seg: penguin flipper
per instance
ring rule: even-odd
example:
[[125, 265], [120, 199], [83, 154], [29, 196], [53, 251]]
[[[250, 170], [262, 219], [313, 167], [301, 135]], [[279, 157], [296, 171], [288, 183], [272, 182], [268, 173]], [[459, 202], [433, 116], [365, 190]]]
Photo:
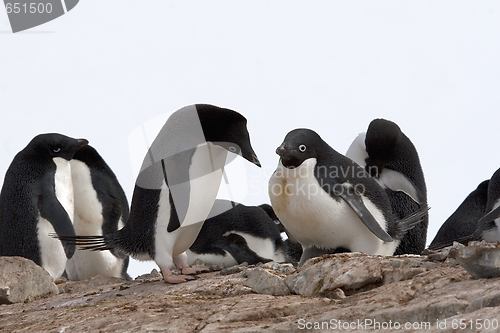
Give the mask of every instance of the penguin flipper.
[[492, 221], [500, 217], [500, 206], [499, 206], [488, 213], [484, 216], [478, 221], [478, 225]]
[[384, 230], [382, 228], [365, 205], [362, 200], [361, 196], [357, 194], [347, 193], [348, 191], [341, 191], [340, 196], [351, 208], [357, 215], [360, 219], [371, 232], [380, 239], [385, 242], [392, 242], [393, 238]]
[[419, 204], [423, 202], [422, 198], [423, 196], [413, 183], [405, 176], [401, 173], [394, 170], [388, 168], [384, 168], [383, 172], [379, 175], [378, 181], [383, 187], [388, 188], [394, 191], [399, 191], [404, 193], [411, 197], [413, 201]]
[[[40, 214], [40, 216], [50, 222], [54, 229], [57, 235], [74, 237], [76, 234], [71, 220], [68, 214], [55, 195], [51, 195], [41, 195], [38, 203], [38, 207]], [[75, 244], [61, 240], [67, 258], [70, 259], [73, 255], [76, 249]]]

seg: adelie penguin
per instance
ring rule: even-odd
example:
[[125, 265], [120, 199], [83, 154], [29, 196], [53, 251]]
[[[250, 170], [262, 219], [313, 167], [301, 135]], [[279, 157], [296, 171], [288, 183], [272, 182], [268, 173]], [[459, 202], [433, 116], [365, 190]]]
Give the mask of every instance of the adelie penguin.
[[[95, 149], [88, 145], [76, 151], [70, 163], [74, 193], [74, 226], [76, 234], [84, 236], [110, 234], [114, 233], [123, 227], [129, 217], [129, 208], [126, 196], [114, 173]], [[98, 275], [121, 278], [130, 280], [127, 270], [129, 261], [129, 256], [115, 249], [103, 251], [76, 251], [74, 255], [67, 263], [66, 272], [69, 279], [74, 280], [84, 280]]]
[[304, 250], [299, 264], [310, 258], [324, 254], [349, 251], [373, 254], [392, 255], [406, 231], [419, 223], [427, 208], [423, 209], [417, 213], [401, 220], [394, 217], [388, 196], [374, 178], [370, 177], [362, 167], [333, 149], [314, 131], [307, 129], [296, 129], [287, 134], [282, 145], [275, 150], [280, 157], [277, 169], [271, 177], [269, 184], [269, 194], [274, 211], [288, 231], [296, 238]]
[[469, 194], [457, 209], [443, 224], [437, 233], [435, 237], [429, 246], [429, 249], [433, 250], [452, 245], [454, 241], [462, 242], [466, 245], [469, 239], [474, 233], [478, 227], [478, 221], [485, 215], [488, 199], [488, 186], [490, 182], [488, 179], [479, 184], [477, 188]]
[[72, 222], [73, 216], [73, 190], [71, 176], [70, 161], [76, 151], [89, 143], [84, 139], [75, 139], [59, 134], [39, 134], [21, 151], [14, 158], [6, 173], [0, 196], [0, 256], [20, 256], [31, 260], [45, 269], [55, 280], [61, 276], [65, 268], [67, 259], [72, 257], [75, 251], [75, 246], [64, 241], [60, 241], [48, 235], [54, 232], [58, 235], [75, 235]]
[[[124, 228], [115, 233], [98, 236], [84, 236], [76, 238], [78, 244], [94, 250], [116, 249], [128, 254], [139, 260], [154, 260], [161, 270], [165, 281], [171, 283], [179, 283], [195, 278], [187, 275], [199, 273], [199, 269], [192, 268], [187, 264], [185, 251], [193, 244], [204, 222], [208, 218], [220, 186], [228, 152], [238, 154], [260, 167], [260, 164], [252, 148], [246, 125], [248, 121], [242, 115], [232, 110], [209, 105], [198, 104], [182, 108], [171, 115], [148, 150], [137, 178], [133, 194], [129, 219]], [[175, 265], [182, 270], [183, 275], [172, 275], [171, 268]], [[74, 236], [62, 239], [75, 240]]]
[[[375, 178], [384, 189], [389, 197], [393, 211], [399, 219], [405, 218], [427, 206], [427, 190], [424, 175], [416, 148], [407, 136], [403, 133], [398, 125], [391, 121], [383, 119], [375, 119], [370, 124], [366, 133], [362, 133], [356, 138], [347, 151], [346, 156], [352, 159], [365, 169], [371, 176]], [[405, 234], [394, 254], [420, 254], [425, 248], [428, 224], [428, 214], [425, 215], [421, 222]]]
[[[500, 168], [493, 175], [488, 184], [486, 205], [484, 209], [484, 214], [477, 222], [477, 228], [471, 235], [456, 239], [456, 241], [461, 243], [466, 244], [470, 241], [500, 242]], [[439, 248], [447, 245], [439, 243], [432, 248]], [[475, 212], [475, 213], [477, 217], [477, 212]]]
[[286, 249], [277, 226], [274, 221], [261, 207], [247, 206], [227, 200], [216, 200], [211, 212], [212, 217], [206, 220], [196, 240], [187, 252], [189, 264], [193, 264], [196, 259], [201, 259], [205, 264], [212, 265], [224, 264], [230, 266], [243, 263], [254, 264], [271, 261], [280, 262], [286, 261]]

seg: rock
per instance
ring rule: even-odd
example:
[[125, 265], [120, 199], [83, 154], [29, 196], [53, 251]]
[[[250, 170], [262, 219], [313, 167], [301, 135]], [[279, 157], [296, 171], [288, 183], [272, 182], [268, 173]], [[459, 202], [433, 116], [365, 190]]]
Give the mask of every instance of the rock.
[[296, 270], [294, 266], [292, 264], [288, 263], [277, 263], [272, 261], [262, 265], [261, 267], [274, 270], [282, 274], [288, 275], [294, 273]]
[[49, 273], [32, 261], [21, 257], [0, 257], [0, 304], [22, 303], [30, 301], [42, 296], [59, 293], [58, 289]]
[[86, 280], [76, 281], [72, 281], [70, 280], [66, 282], [59, 285], [59, 293], [67, 293], [76, 292], [93, 288], [106, 285], [117, 284], [126, 282], [126, 280], [121, 278], [110, 277], [102, 276], [96, 276]]
[[239, 266], [235, 265], [237, 266], [233, 266], [221, 269], [220, 272], [221, 275], [226, 275], [235, 274], [243, 271], [243, 268]]
[[465, 311], [467, 313], [473, 312], [480, 309], [487, 307], [495, 307], [500, 306], [500, 293], [498, 292], [491, 295], [487, 295], [479, 298], [472, 301]]
[[415, 276], [422, 273], [426, 271], [426, 269], [422, 267], [414, 267], [416, 268], [409, 267], [411, 268], [387, 269], [383, 269], [382, 274], [383, 284], [388, 284], [400, 281], [403, 281], [411, 279]]
[[491, 278], [500, 277], [500, 243], [471, 242], [468, 246], [457, 248], [452, 248], [450, 251], [450, 257], [454, 258], [457, 262], [475, 278]]
[[372, 289], [385, 283], [389, 283], [412, 278], [412, 277], [425, 271], [425, 268], [411, 268], [420, 264], [424, 257], [416, 256], [401, 256], [395, 257], [371, 256], [359, 253], [344, 253], [324, 256], [309, 260], [300, 268], [300, 272], [289, 276], [285, 278], [285, 282], [293, 293], [308, 296], [319, 296], [335, 298], [333, 291], [340, 287], [347, 295], [363, 290]]
[[284, 282], [283, 278], [266, 269], [261, 268], [257, 268], [247, 272], [248, 278], [247, 280], [243, 282], [243, 285], [251, 288], [255, 292], [261, 294], [267, 294], [277, 296], [282, 296], [291, 294], [290, 290]]

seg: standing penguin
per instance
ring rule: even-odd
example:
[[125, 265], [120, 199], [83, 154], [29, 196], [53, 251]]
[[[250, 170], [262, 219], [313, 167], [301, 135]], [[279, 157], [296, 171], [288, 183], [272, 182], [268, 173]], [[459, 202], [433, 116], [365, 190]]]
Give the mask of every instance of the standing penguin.
[[287, 134], [282, 144], [276, 151], [280, 158], [279, 164], [269, 183], [269, 194], [274, 211], [286, 228], [302, 246], [304, 250], [299, 264], [312, 257], [328, 253], [351, 251], [358, 251], [373, 254], [392, 255], [397, 247], [402, 236], [414, 223], [418, 224], [422, 211], [403, 220], [398, 220], [393, 216], [389, 199], [384, 191], [376, 181], [368, 175], [364, 169], [350, 159], [340, 154], [329, 146], [316, 132], [308, 129], [296, 129]]
[[20, 256], [31, 260], [45, 269], [55, 280], [61, 276], [64, 271], [67, 260], [74, 254], [75, 246], [49, 237], [49, 233], [56, 233], [60, 235], [75, 235], [72, 222], [73, 216], [73, 189], [71, 179], [70, 160], [76, 151], [87, 144], [87, 140], [81, 139], [77, 140], [60, 134], [39, 134], [21, 151], [14, 158], [6, 173], [0, 196], [0, 256]]
[[457, 209], [443, 224], [437, 233], [435, 237], [429, 246], [431, 250], [437, 249], [452, 245], [454, 241], [460, 241], [465, 240], [473, 234], [478, 227], [478, 221], [485, 215], [488, 199], [488, 186], [490, 182], [489, 180], [485, 180], [472, 192], [467, 197]]
[[[391, 121], [383, 119], [375, 119], [370, 124], [366, 133], [362, 133], [356, 138], [347, 151], [346, 156], [352, 159], [365, 169], [370, 175], [376, 179], [385, 190], [390, 199], [393, 212], [401, 220], [427, 206], [427, 190], [423, 172], [417, 151], [410, 139], [403, 133], [398, 125]], [[394, 254], [420, 254], [425, 248], [428, 224], [428, 214], [426, 214], [421, 222], [405, 234]]]
[[[94, 148], [88, 145], [76, 152], [70, 162], [74, 193], [74, 226], [76, 234], [84, 236], [109, 234], [116, 232], [124, 226], [129, 216], [129, 210], [127, 198], [114, 173]], [[84, 280], [97, 275], [121, 278], [129, 280], [131, 279], [127, 272], [129, 257], [118, 250], [113, 249], [104, 251], [76, 251], [74, 255], [67, 263], [66, 272], [70, 280]]]
[[224, 264], [228, 266], [244, 263], [253, 264], [270, 261], [281, 262], [286, 261], [286, 250], [277, 225], [261, 207], [247, 206], [226, 200], [216, 200], [211, 212], [212, 217], [205, 221], [196, 240], [187, 252], [188, 258], [188, 263], [192, 265], [197, 258], [202, 259], [205, 264]]
[[[95, 250], [117, 249], [130, 255], [139, 260], [154, 260], [161, 270], [165, 281], [171, 283], [179, 283], [195, 278], [185, 275], [198, 273], [200, 269], [190, 268], [186, 261], [187, 257], [185, 252], [194, 242], [204, 222], [208, 218], [220, 185], [228, 151], [241, 156], [260, 167], [260, 164], [251, 146], [246, 124], [246, 118], [234, 111], [210, 105], [197, 104], [182, 108], [171, 115], [148, 150], [137, 178], [132, 200], [129, 219], [124, 228], [115, 233], [95, 237], [89, 236], [76, 237], [77, 243]], [[182, 270], [183, 275], [172, 275], [171, 270], [174, 264]], [[76, 240], [74, 237], [64, 238], [60, 239]]]

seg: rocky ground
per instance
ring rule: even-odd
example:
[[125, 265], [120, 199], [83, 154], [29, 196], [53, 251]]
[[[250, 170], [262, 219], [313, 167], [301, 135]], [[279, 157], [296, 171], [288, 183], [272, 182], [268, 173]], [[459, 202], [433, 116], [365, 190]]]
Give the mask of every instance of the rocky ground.
[[[401, 256], [393, 257], [371, 256], [356, 253], [329, 255], [310, 260], [298, 269], [286, 264], [269, 263], [258, 267], [241, 266], [199, 275], [200, 279], [177, 285], [167, 285], [156, 271], [133, 281], [99, 277], [79, 282], [69, 281], [58, 283], [59, 294], [50, 288], [46, 291], [51, 294], [33, 299], [27, 296], [27, 303], [0, 304], [0, 332], [271, 332], [288, 331], [400, 332], [500, 332], [500, 278], [475, 278], [456, 262], [467, 256], [479, 261], [470, 251], [446, 250], [422, 256]], [[14, 299], [15, 285], [6, 286], [6, 281], [0, 283], [0, 298], [8, 294]], [[489, 261], [493, 255], [487, 254]]]

